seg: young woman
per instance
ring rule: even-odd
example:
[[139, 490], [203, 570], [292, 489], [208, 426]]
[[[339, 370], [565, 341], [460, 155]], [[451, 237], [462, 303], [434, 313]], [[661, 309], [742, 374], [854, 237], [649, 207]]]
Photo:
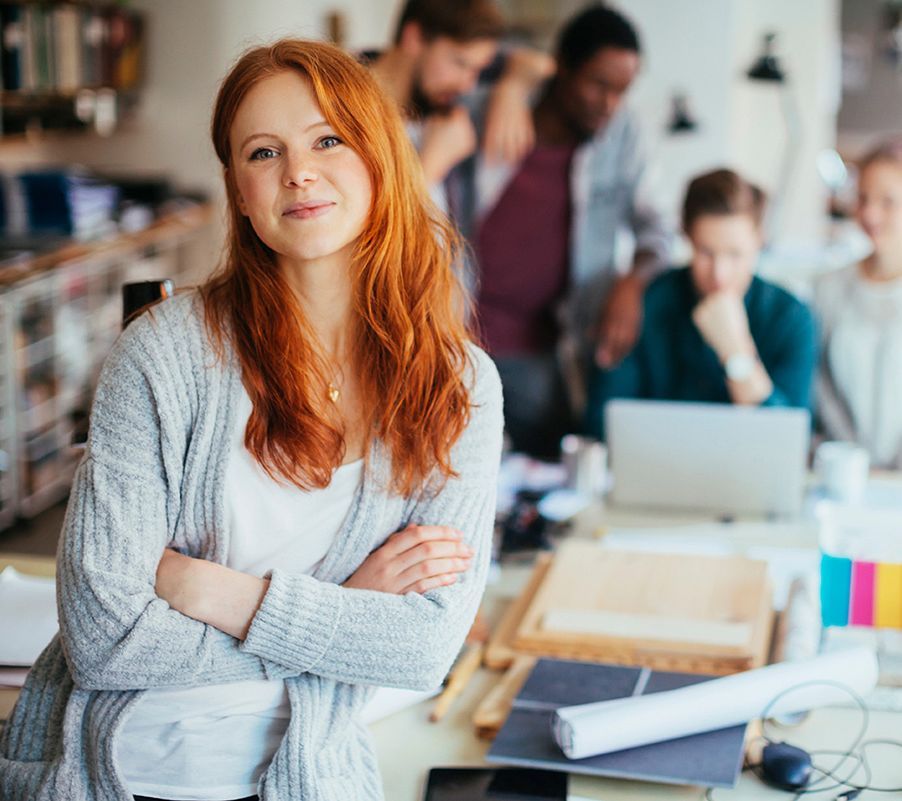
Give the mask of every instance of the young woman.
[[764, 193], [732, 171], [721, 169], [695, 178], [688, 187], [683, 209], [683, 227], [694, 253], [689, 267], [669, 271], [654, 281], [645, 293], [643, 326], [636, 348], [616, 369], [596, 371], [590, 391], [587, 425], [592, 434], [603, 436], [603, 406], [613, 397], [773, 406], [808, 407], [816, 360], [815, 322], [808, 308], [786, 291], [754, 275], [762, 245], [761, 226], [764, 210]]
[[429, 203], [420, 169], [397, 112], [362, 66], [329, 44], [287, 40], [246, 53], [223, 82], [214, 111], [212, 138], [224, 171], [231, 222], [225, 267], [198, 291], [166, 301], [128, 327], [108, 359], [97, 390], [87, 453], [77, 472], [57, 559], [60, 632], [38, 660], [0, 741], [0, 799], [14, 801], [156, 798], [213, 801], [248, 797], [334, 801], [382, 798], [381, 784], [368, 736], [357, 715], [375, 684], [428, 689], [441, 683], [473, 619], [486, 581], [502, 426], [500, 384], [490, 360], [468, 341], [451, 266], [457, 240]]
[[863, 262], [822, 276], [815, 284], [815, 305], [822, 324], [822, 356], [817, 388], [817, 410], [820, 427], [827, 438], [856, 442], [869, 450], [872, 466], [899, 470], [902, 465], [902, 140], [881, 145], [865, 158], [860, 169], [857, 219], [874, 246], [872, 252]]

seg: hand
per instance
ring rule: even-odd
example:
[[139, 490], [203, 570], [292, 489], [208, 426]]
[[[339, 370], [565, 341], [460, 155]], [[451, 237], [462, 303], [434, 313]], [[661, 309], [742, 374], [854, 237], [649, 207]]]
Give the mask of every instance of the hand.
[[370, 590], [401, 595], [410, 592], [424, 593], [436, 588], [454, 583], [458, 574], [469, 568], [473, 550], [463, 542], [461, 533], [448, 527], [410, 525], [401, 531], [394, 534], [379, 548], [372, 552], [352, 576], [344, 583], [345, 587]]
[[502, 79], [497, 83], [490, 96], [486, 114], [485, 131], [482, 149], [487, 160], [515, 163], [523, 159], [534, 146], [536, 136], [532, 113], [522, 81], [510, 79]]
[[423, 136], [420, 148], [420, 156], [427, 182], [432, 185], [442, 182], [451, 170], [475, 151], [477, 142], [476, 132], [467, 110], [461, 106], [457, 106], [446, 114], [433, 114], [426, 118], [423, 130]]
[[600, 318], [598, 333], [598, 342], [595, 355], [597, 365], [604, 369], [609, 369], [617, 365], [632, 350], [638, 337], [642, 320], [643, 298], [645, 283], [637, 275], [629, 274], [618, 279], [610, 291]]
[[721, 362], [725, 362], [731, 355], [742, 353], [756, 354], [756, 349], [749, 330], [747, 314], [741, 297], [733, 293], [721, 291], [711, 293], [698, 303], [692, 313], [693, 322], [704, 340], [716, 353]]

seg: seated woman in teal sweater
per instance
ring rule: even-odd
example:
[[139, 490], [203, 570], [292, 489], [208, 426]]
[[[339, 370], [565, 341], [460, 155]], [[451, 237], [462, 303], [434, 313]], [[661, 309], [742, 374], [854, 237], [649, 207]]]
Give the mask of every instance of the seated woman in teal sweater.
[[783, 289], [753, 275], [762, 245], [761, 224], [764, 208], [764, 193], [732, 171], [718, 170], [698, 177], [689, 184], [683, 208], [683, 227], [694, 249], [690, 266], [670, 271], [656, 279], [645, 292], [643, 328], [634, 351], [613, 369], [595, 371], [590, 382], [587, 417], [588, 433], [604, 438], [604, 406], [612, 397], [726, 403], [745, 405], [809, 407], [817, 347], [815, 321], [808, 307]]

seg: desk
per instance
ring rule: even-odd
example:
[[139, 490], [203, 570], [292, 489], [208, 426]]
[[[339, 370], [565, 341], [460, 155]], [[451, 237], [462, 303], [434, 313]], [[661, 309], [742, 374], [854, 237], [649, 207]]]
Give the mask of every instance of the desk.
[[[502, 673], [480, 669], [445, 718], [437, 724], [428, 722], [429, 701], [402, 711], [371, 726], [384, 782], [386, 798], [390, 801], [420, 801], [429, 767], [449, 765], [482, 765], [491, 743], [475, 738], [471, 718], [479, 702], [499, 680]], [[642, 783], [573, 775], [570, 782], [570, 798], [598, 801], [699, 801], [705, 797], [703, 789]], [[711, 524], [711, 517], [686, 513], [678, 515], [609, 508], [589, 510], [579, 516], [569, 537], [591, 537], [599, 529], [654, 528], [674, 525]], [[834, 708], [814, 711], [801, 727], [785, 734], [786, 740], [805, 748], [845, 748], [856, 734], [861, 715], [856, 709]], [[757, 546], [799, 548], [817, 546], [816, 528], [809, 522], [768, 524], [751, 522], [737, 526], [729, 541], [741, 549]], [[528, 579], [530, 566], [505, 564], [500, 581], [488, 587], [483, 609], [490, 621], [495, 620]], [[754, 776], [744, 773], [735, 789], [715, 791], [715, 801], [744, 801], [748, 799], [790, 799], [792, 795], [765, 787]], [[902, 759], [898, 750], [876, 749], [869, 755], [875, 779], [885, 786], [902, 786]], [[871, 711], [868, 738], [902, 738], [902, 713]], [[859, 799], [887, 799], [886, 793], [863, 793]], [[832, 799], [836, 792], [810, 796], [814, 798]]]
[[[429, 767], [444, 765], [482, 765], [490, 743], [476, 738], [470, 718], [481, 699], [500, 680], [501, 673], [480, 669], [444, 719], [437, 724], [427, 721], [432, 701], [423, 702], [371, 725], [388, 801], [420, 801]], [[570, 798], [600, 801], [699, 801], [705, 797], [703, 791], [694, 787], [681, 787], [575, 776], [571, 777]], [[814, 712], [804, 724], [785, 736], [793, 743], [810, 749], [845, 747], [857, 729], [860, 714], [854, 709], [824, 709]], [[711, 518], [689, 515], [667, 515], [606, 508], [590, 510], [578, 517], [571, 536], [590, 537], [600, 525], [609, 528], [653, 527], [711, 522]], [[812, 524], [738, 526], [732, 541], [742, 548], [757, 545], [792, 547], [814, 547], [817, 538]], [[527, 580], [531, 567], [524, 565], [504, 565], [500, 579], [488, 587], [483, 608], [489, 620], [495, 621]], [[744, 774], [735, 790], [715, 792], [715, 801], [745, 801], [749, 799], [790, 799], [788, 794], [765, 788], [754, 776]], [[875, 749], [871, 760], [876, 782], [902, 786], [902, 760], [897, 750]], [[869, 738], [902, 736], [902, 713], [872, 711]], [[0, 557], [0, 569], [10, 562], [24, 572], [50, 575], [53, 571], [53, 560], [16, 556]], [[14, 690], [0, 690], [0, 717], [6, 717], [17, 695]], [[863, 793], [860, 799], [886, 799], [888, 794]], [[812, 797], [832, 799], [835, 792]]]

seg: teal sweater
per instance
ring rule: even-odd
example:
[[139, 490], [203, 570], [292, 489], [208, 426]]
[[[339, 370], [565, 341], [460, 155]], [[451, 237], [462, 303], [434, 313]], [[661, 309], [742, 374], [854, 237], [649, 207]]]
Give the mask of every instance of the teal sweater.
[[[223, 563], [230, 547], [223, 484], [241, 379], [234, 353], [218, 363], [207, 339], [196, 294], [171, 298], [130, 325], [105, 363], [96, 395], [87, 452], [76, 474], [59, 547], [57, 581], [60, 631], [35, 664], [0, 740], [0, 801], [131, 801], [116, 763], [116, 737], [130, 709], [146, 688], [268, 678], [285, 680], [291, 705], [290, 726], [258, 788], [261, 801], [369, 801], [384, 797], [374, 754], [358, 713], [375, 685], [425, 689], [438, 686], [455, 658], [474, 617], [483, 592], [489, 563], [502, 430], [500, 382], [491, 360], [475, 347], [466, 371], [473, 405], [470, 423], [451, 453], [458, 477], [405, 498], [386, 491], [392, 470], [387, 450], [376, 442], [367, 462], [362, 483], [338, 537], [314, 575], [299, 575], [274, 567], [271, 584], [243, 642], [170, 608], [154, 591], [156, 566], [167, 544], [193, 556]], [[455, 584], [425, 593], [398, 595], [344, 588], [340, 584], [392, 533], [410, 523], [451, 525], [461, 530], [476, 552], [470, 569]]]
[[[610, 370], [595, 369], [590, 381], [587, 421], [588, 433], [604, 437], [603, 408], [611, 398], [638, 398], [662, 400], [731, 403], [724, 370], [712, 348], [703, 340], [692, 320], [692, 312], [699, 299], [687, 268], [668, 271], [652, 282], [645, 293], [643, 325], [636, 347], [618, 367]], [[808, 307], [786, 291], [754, 276], [744, 299], [751, 334], [763, 365], [773, 383], [773, 392], [761, 405], [810, 408], [812, 383], [817, 360], [817, 341], [815, 321]]]

